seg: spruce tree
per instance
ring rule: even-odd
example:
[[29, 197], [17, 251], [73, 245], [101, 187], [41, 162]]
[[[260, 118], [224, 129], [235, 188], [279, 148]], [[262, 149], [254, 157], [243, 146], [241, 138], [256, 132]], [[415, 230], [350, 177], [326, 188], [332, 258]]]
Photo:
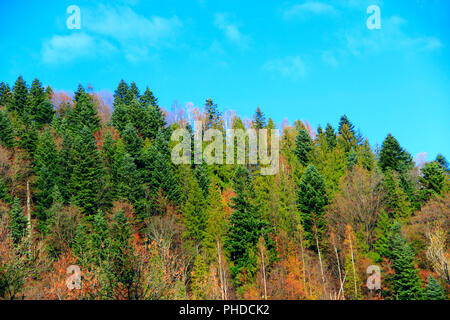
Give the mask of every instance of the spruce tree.
[[124, 132], [123, 131], [130, 120], [128, 114], [126, 106], [122, 103], [117, 103], [119, 104], [116, 104], [111, 118], [113, 126], [120, 132]]
[[212, 128], [217, 129], [223, 129], [221, 114], [219, 110], [218, 109], [217, 104], [214, 104], [213, 100], [210, 98], [206, 100], [205, 105], [206, 119], [205, 130]]
[[22, 76], [19, 76], [15, 83], [14, 87], [13, 88], [13, 100], [11, 105], [10, 106], [10, 111], [15, 112], [20, 115], [29, 112], [29, 103], [28, 88], [25, 81], [23, 80]]
[[195, 300], [203, 300], [208, 298], [206, 294], [208, 287], [207, 289], [208, 282], [207, 284], [208, 276], [208, 266], [205, 262], [201, 254], [198, 254], [195, 259], [192, 272], [191, 273], [191, 284], [192, 298]]
[[36, 127], [35, 123], [31, 118], [31, 117], [28, 113], [24, 113], [22, 116], [17, 119], [16, 130], [16, 135], [19, 139], [18, 140], [17, 145], [26, 151], [31, 159], [33, 158], [37, 143], [38, 139], [38, 131]]
[[424, 297], [426, 301], [427, 300], [445, 300], [446, 296], [443, 288], [435, 278], [434, 276], [429, 276]]
[[46, 124], [50, 123], [53, 118], [54, 112], [53, 107], [50, 102], [48, 97], [48, 93], [44, 90], [40, 81], [36, 78], [33, 82], [30, 91], [30, 103], [31, 115], [33, 119], [36, 123], [37, 127], [41, 127]]
[[204, 239], [207, 225], [207, 219], [206, 202], [201, 190], [196, 180], [192, 177], [187, 200], [184, 206], [184, 210], [183, 211], [186, 230], [184, 233], [184, 237], [189, 240], [199, 243]]
[[439, 163], [435, 161], [431, 162], [427, 162], [421, 170], [422, 175], [418, 178], [422, 186], [422, 191], [426, 200], [433, 195], [440, 195], [443, 191], [445, 184], [446, 175], [445, 175], [443, 166]]
[[194, 173], [200, 187], [203, 193], [204, 198], [207, 199], [211, 180], [209, 172], [207, 165], [206, 165], [202, 163], [202, 164], [196, 166]]
[[3, 202], [9, 203], [11, 202], [11, 198], [9, 194], [8, 187], [4, 180], [4, 179], [0, 174], [0, 201], [5, 201]]
[[4, 145], [5, 147], [9, 148], [13, 148], [14, 144], [14, 131], [7, 111], [3, 110], [0, 110], [0, 143]]
[[378, 219], [376, 226], [374, 230], [376, 239], [374, 247], [378, 256], [377, 262], [381, 262], [383, 261], [382, 257], [389, 257], [390, 253], [390, 235], [393, 223], [393, 219], [390, 218], [388, 212], [387, 214], [383, 208], [379, 214]]
[[328, 123], [325, 131], [325, 135], [327, 143], [330, 149], [334, 149], [336, 147], [337, 143], [336, 132], [335, 134], [334, 128], [330, 125], [332, 124]]
[[264, 114], [258, 106], [255, 114], [254, 117], [253, 125], [255, 129], [264, 129], [266, 126], [266, 122]]
[[158, 99], [154, 96], [152, 91], [147, 87], [143, 95], [140, 96], [139, 100], [143, 108], [146, 108], [150, 105], [155, 107], [158, 106]]
[[354, 136], [355, 136], [355, 129], [353, 124], [351, 123], [346, 115], [343, 115], [340, 119], [339, 125], [339, 129], [338, 129], [340, 134], [343, 134], [343, 130], [344, 126], [348, 126], [347, 127], [350, 133]]
[[128, 85], [127, 84], [124, 80], [121, 80], [114, 94], [114, 106], [116, 107], [121, 104], [125, 104], [126, 102], [127, 97], [129, 89]]
[[325, 216], [325, 207], [328, 202], [328, 200], [325, 188], [325, 182], [322, 176], [315, 166], [311, 164], [307, 168], [305, 172], [301, 177], [298, 188], [297, 202], [300, 213], [301, 220], [305, 234], [305, 238], [308, 242], [311, 248], [316, 248], [315, 241], [317, 236], [318, 241], [320, 241], [325, 230], [326, 225]]
[[350, 170], [357, 164], [358, 160], [357, 154], [354, 148], [353, 147], [350, 151], [350, 152], [347, 157], [347, 168]]
[[70, 184], [70, 188], [73, 198], [74, 203], [80, 208], [83, 214], [88, 215], [96, 214], [97, 208], [97, 196], [99, 188], [99, 183], [102, 173], [102, 169], [100, 165], [98, 152], [94, 136], [88, 127], [84, 127], [81, 131], [79, 135], [76, 136], [73, 143], [72, 158], [72, 174]]
[[232, 200], [231, 206], [234, 210], [230, 219], [230, 226], [225, 244], [226, 249], [232, 262], [231, 273], [235, 281], [236, 285], [240, 286], [252, 280], [257, 270], [256, 262], [256, 256], [254, 250], [260, 236], [264, 234], [266, 242], [271, 240], [267, 236], [270, 231], [268, 222], [261, 218], [257, 208], [254, 203], [255, 196], [253, 187], [248, 170], [242, 166], [238, 166], [233, 181], [233, 189], [236, 195]]
[[12, 208], [9, 212], [9, 223], [8, 227], [10, 234], [10, 236], [14, 244], [18, 244], [22, 239], [22, 238], [26, 236], [27, 230], [27, 226], [28, 222], [23, 212], [23, 208], [20, 204], [19, 198], [15, 198], [13, 204]]
[[449, 164], [445, 157], [441, 154], [438, 154], [435, 161], [437, 162], [444, 168], [445, 172], [449, 173]]
[[298, 132], [298, 133], [295, 140], [296, 144], [296, 147], [294, 151], [295, 154], [302, 165], [305, 166], [307, 165], [311, 158], [312, 144], [312, 140], [308, 133], [305, 129], [301, 128]]
[[394, 299], [399, 300], [419, 300], [423, 298], [422, 283], [419, 276], [419, 273], [414, 264], [414, 254], [412, 248], [407, 243], [401, 233], [401, 226], [399, 223], [395, 223], [392, 228], [392, 236], [390, 241], [390, 245], [392, 266], [394, 273], [389, 280], [392, 283]]
[[411, 215], [412, 211], [411, 205], [409, 201], [407, 196], [401, 186], [400, 182], [395, 173], [388, 169], [385, 173], [383, 184], [383, 188], [386, 194], [386, 201], [385, 208], [390, 217], [394, 219], [406, 219]]
[[385, 171], [389, 169], [402, 173], [411, 168], [412, 164], [412, 159], [410, 154], [403, 149], [395, 138], [390, 134], [389, 134], [383, 142], [380, 153], [379, 158], [379, 165], [382, 170]]
[[125, 128], [122, 134], [122, 138], [126, 148], [126, 150], [129, 154], [135, 158], [140, 154], [142, 147], [143, 143], [141, 138], [138, 136], [138, 132], [134, 126], [130, 123], [128, 123], [125, 127]]
[[8, 109], [9, 109], [13, 98], [12, 93], [8, 84], [3, 82], [1, 82], [0, 85], [0, 107], [5, 107]]

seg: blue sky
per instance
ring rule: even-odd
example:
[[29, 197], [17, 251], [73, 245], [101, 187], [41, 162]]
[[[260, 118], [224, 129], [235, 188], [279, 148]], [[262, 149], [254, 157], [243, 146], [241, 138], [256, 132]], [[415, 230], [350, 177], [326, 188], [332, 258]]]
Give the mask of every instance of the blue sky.
[[[244, 1], [175, 0], [69, 1], [40, 0], [36, 1], [0, 1], [0, 80], [12, 84], [20, 73], [30, 83], [36, 77], [56, 90], [74, 91], [79, 83], [92, 85], [96, 89], [113, 91], [122, 77], [128, 82], [135, 81], [143, 91], [148, 84], [159, 99], [162, 106], [168, 110], [175, 101], [182, 105], [192, 102], [196, 106], [201, 106], [206, 98], [212, 97], [220, 107], [235, 111], [241, 116], [251, 117], [258, 106], [279, 125], [286, 117], [290, 123], [297, 119], [305, 120], [315, 127], [329, 122], [336, 126], [340, 116], [345, 113], [370, 141], [372, 145], [380, 144], [388, 133], [392, 133], [413, 156], [426, 152], [429, 161], [439, 152], [450, 158], [450, 47], [450, 0], [390, 0]], [[369, 30], [366, 26], [367, 6], [377, 4], [381, 11], [381, 30]], [[75, 4], [81, 9], [81, 30], [68, 30], [66, 8]]]

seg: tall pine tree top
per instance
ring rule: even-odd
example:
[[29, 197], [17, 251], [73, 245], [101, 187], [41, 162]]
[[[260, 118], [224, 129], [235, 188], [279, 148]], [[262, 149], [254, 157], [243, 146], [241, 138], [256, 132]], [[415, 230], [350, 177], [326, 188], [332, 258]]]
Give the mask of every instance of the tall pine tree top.
[[379, 158], [379, 162], [380, 168], [384, 171], [389, 168], [400, 173], [404, 172], [409, 169], [412, 165], [412, 159], [410, 154], [400, 146], [399, 142], [389, 133], [382, 145]]

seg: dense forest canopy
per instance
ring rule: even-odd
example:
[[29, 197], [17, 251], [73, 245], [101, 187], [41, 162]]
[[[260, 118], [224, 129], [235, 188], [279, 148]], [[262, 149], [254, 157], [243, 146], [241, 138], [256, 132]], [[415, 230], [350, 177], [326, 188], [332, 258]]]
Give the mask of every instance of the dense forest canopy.
[[[203, 110], [195, 109], [192, 115], [162, 110], [153, 92], [147, 87], [143, 92], [133, 83], [120, 82], [114, 93], [114, 103], [110, 107], [99, 94], [79, 86], [72, 97], [44, 86], [37, 78], [29, 85], [20, 76], [13, 85], [0, 83], [0, 299], [353, 299], [436, 300], [447, 299], [450, 286], [448, 241], [450, 220], [449, 165], [444, 156], [417, 166], [410, 155], [392, 135], [388, 133], [380, 148], [374, 148], [347, 116], [343, 115], [336, 129], [330, 124], [316, 129], [298, 119], [293, 125], [278, 126], [258, 107], [251, 121], [233, 114], [223, 114], [212, 99], [206, 99]], [[280, 129], [279, 171], [274, 175], [260, 175], [260, 164], [174, 164], [171, 157], [173, 131], [182, 127], [193, 134], [192, 119], [200, 121], [205, 129]], [[82, 273], [78, 289], [68, 284], [66, 270], [71, 265], [77, 265]], [[369, 266], [379, 266], [382, 288], [372, 288], [367, 282]]]

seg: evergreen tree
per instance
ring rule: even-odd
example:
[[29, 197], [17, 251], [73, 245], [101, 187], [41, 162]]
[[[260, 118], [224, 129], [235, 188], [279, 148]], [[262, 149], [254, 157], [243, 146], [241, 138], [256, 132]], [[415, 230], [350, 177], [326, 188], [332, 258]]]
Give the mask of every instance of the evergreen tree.
[[31, 115], [37, 126], [41, 127], [46, 124], [51, 122], [54, 114], [53, 106], [51, 104], [48, 97], [48, 93], [44, 91], [41, 82], [36, 78], [33, 82], [30, 91], [30, 101]]
[[28, 223], [26, 218], [23, 213], [23, 209], [18, 198], [15, 198], [13, 204], [12, 208], [9, 213], [9, 223], [8, 227], [10, 234], [12, 240], [14, 244], [18, 244], [22, 239], [22, 238], [26, 236], [27, 230], [27, 225]]
[[9, 109], [12, 102], [13, 97], [9, 86], [7, 83], [1, 82], [0, 85], [0, 106], [5, 107], [8, 109]]
[[266, 122], [265, 117], [263, 113], [259, 107], [258, 106], [255, 114], [254, 117], [253, 125], [255, 129], [264, 129], [266, 126]]
[[123, 132], [126, 126], [130, 121], [128, 114], [127, 109], [125, 105], [120, 103], [121, 104], [116, 104], [111, 118], [113, 126], [120, 132]]
[[205, 164], [201, 164], [196, 166], [194, 173], [200, 187], [203, 193], [204, 198], [207, 199], [210, 185], [211, 181], [209, 173], [208, 168]]
[[382, 170], [385, 171], [389, 168], [400, 173], [402, 173], [411, 168], [412, 164], [412, 159], [410, 154], [403, 149], [395, 138], [390, 134], [389, 134], [383, 142], [380, 153], [379, 158], [379, 165]]
[[114, 103], [113, 103], [115, 107], [122, 104], [126, 104], [126, 101], [129, 90], [129, 88], [127, 84], [124, 80], [121, 80], [114, 94]]
[[344, 131], [343, 130], [344, 126], [346, 126], [351, 134], [353, 135], [351, 136], [355, 136], [355, 129], [353, 124], [351, 123], [346, 115], [344, 115], [340, 118], [339, 127], [339, 133], [342, 135]]
[[158, 99], [154, 96], [152, 91], [147, 87], [144, 93], [139, 99], [142, 106], [144, 108], [148, 107], [150, 105], [156, 107], [158, 106]]
[[358, 162], [358, 159], [357, 154], [354, 148], [352, 148], [349, 153], [347, 159], [347, 167], [350, 171]]
[[294, 152], [300, 162], [303, 166], [306, 166], [310, 160], [311, 156], [312, 146], [312, 140], [308, 133], [305, 129], [301, 128], [298, 132], [298, 133], [295, 140], [296, 146]]
[[5, 182], [3, 177], [0, 174], [0, 201], [5, 201], [3, 202], [9, 203], [11, 202], [11, 198], [9, 194], [8, 188]]
[[383, 261], [382, 257], [389, 257], [390, 253], [390, 233], [392, 228], [393, 222], [388, 213], [386, 213], [383, 208], [379, 215], [377, 223], [374, 232], [375, 232], [376, 240], [374, 246], [376, 252], [379, 256], [376, 262], [381, 262]]
[[217, 104], [214, 104], [213, 100], [211, 98], [207, 99], [205, 103], [206, 119], [205, 130], [212, 128], [217, 129], [223, 129], [223, 126], [220, 112], [218, 109]]
[[424, 295], [425, 300], [445, 300], [446, 296], [444, 290], [437, 280], [433, 276], [429, 276], [428, 278], [428, 282], [426, 288], [425, 297]]
[[195, 259], [193, 269], [191, 273], [191, 288], [193, 299], [198, 300], [203, 300], [208, 298], [206, 294], [207, 290], [208, 272], [208, 267], [203, 258], [201, 254], [198, 254]]
[[14, 131], [7, 111], [1, 110], [0, 111], [0, 143], [4, 145], [5, 147], [9, 148], [13, 148], [14, 144]]
[[125, 128], [122, 134], [123, 141], [125, 144], [126, 150], [129, 154], [135, 158], [140, 154], [142, 147], [143, 143], [141, 138], [138, 135], [138, 133], [135, 127], [130, 123], [128, 123]]
[[437, 162], [444, 168], [445, 172], [449, 173], [449, 164], [445, 157], [441, 154], [438, 154], [435, 161]]
[[395, 223], [392, 228], [392, 236], [390, 241], [391, 257], [394, 273], [389, 280], [392, 284], [394, 297], [397, 300], [419, 300], [423, 298], [422, 284], [418, 272], [414, 264], [414, 255], [413, 251], [401, 234], [401, 226], [399, 223]]
[[35, 124], [28, 113], [24, 113], [21, 117], [17, 119], [16, 130], [16, 135], [19, 139], [17, 145], [26, 151], [31, 159], [32, 159], [35, 151], [38, 139], [38, 131]]
[[99, 130], [100, 126], [100, 120], [98, 116], [97, 110], [92, 101], [92, 99], [83, 91], [78, 93], [77, 101], [73, 110], [72, 116], [71, 127], [73, 132], [77, 133], [86, 127], [93, 133]]
[[78, 103], [81, 97], [85, 97], [87, 96], [85, 90], [81, 84], [79, 84], [77, 90], [74, 94], [74, 98], [73, 100], [77, 103]]
[[133, 158], [129, 154], [125, 154], [121, 161], [119, 168], [117, 172], [117, 183], [116, 188], [118, 197], [130, 201], [134, 206], [136, 210], [137, 208], [136, 203], [141, 199], [142, 195], [142, 183], [140, 175], [137, 169]]
[[322, 176], [314, 165], [309, 165], [300, 180], [298, 188], [297, 202], [305, 235], [305, 239], [309, 242], [309, 246], [316, 249], [315, 241], [317, 236], [318, 241], [320, 241], [325, 230], [325, 211], [324, 209], [328, 201], [328, 200], [325, 188], [325, 182]]
[[332, 124], [328, 123], [325, 131], [325, 135], [327, 143], [330, 149], [334, 149], [336, 147], [337, 143], [336, 132], [335, 134], [334, 128], [330, 125]]
[[425, 199], [427, 199], [432, 195], [440, 195], [443, 191], [445, 185], [445, 181], [446, 177], [445, 175], [443, 166], [439, 163], [435, 161], [431, 162], [427, 162], [421, 170], [422, 175], [419, 178], [421, 184], [423, 189], [422, 190]]
[[82, 211], [85, 215], [93, 215], [97, 210], [97, 195], [99, 188], [99, 183], [102, 173], [102, 169], [100, 165], [98, 152], [95, 140], [93, 135], [89, 128], [84, 127], [76, 137], [73, 143], [72, 158], [72, 162], [73, 166], [70, 187], [74, 202]]
[[411, 215], [412, 211], [411, 205], [408, 200], [407, 196], [401, 187], [400, 182], [395, 173], [388, 169], [385, 173], [383, 184], [383, 188], [386, 194], [386, 202], [385, 207], [387, 212], [391, 218], [396, 219], [406, 219]]
[[199, 243], [204, 239], [207, 225], [207, 221], [206, 202], [204, 198], [201, 190], [196, 180], [197, 179], [191, 179], [191, 187], [189, 188], [189, 192], [188, 197], [183, 210], [186, 229], [184, 236], [187, 239], [192, 240]]
[[11, 105], [10, 106], [10, 111], [15, 112], [20, 115], [29, 111], [29, 105], [28, 88], [25, 81], [23, 80], [22, 76], [19, 76], [15, 83], [14, 87], [13, 88], [13, 100]]
[[261, 235], [265, 236], [266, 243], [271, 240], [266, 235], [271, 231], [268, 222], [261, 218], [254, 203], [255, 196], [250, 176], [248, 170], [242, 166], [238, 166], [234, 178], [233, 188], [236, 195], [232, 200], [231, 206], [234, 210], [230, 219], [230, 227], [225, 244], [231, 261], [232, 261], [231, 274], [235, 281], [236, 285], [240, 286], [252, 280], [257, 270], [255, 252], [253, 251]]
[[41, 230], [47, 221], [47, 217], [46, 214], [48, 209], [50, 209], [54, 202], [53, 195], [54, 189], [60, 178], [61, 173], [59, 157], [56, 147], [53, 140], [53, 136], [48, 128], [40, 135], [35, 154], [35, 170], [38, 176], [36, 185], [37, 185], [38, 192], [36, 196], [37, 200], [36, 206], [37, 208], [36, 213], [39, 219], [39, 226]]

